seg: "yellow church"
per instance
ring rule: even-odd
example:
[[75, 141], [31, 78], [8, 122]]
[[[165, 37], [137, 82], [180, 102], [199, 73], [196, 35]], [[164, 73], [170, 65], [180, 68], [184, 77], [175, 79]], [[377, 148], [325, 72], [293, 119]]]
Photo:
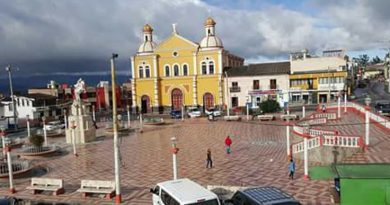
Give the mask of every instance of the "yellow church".
[[216, 36], [215, 28], [216, 22], [210, 17], [206, 19], [204, 26], [205, 35], [199, 44], [185, 38], [178, 34], [175, 24], [173, 27], [173, 33], [167, 38], [157, 45], [153, 40], [153, 30], [151, 26], [146, 24], [143, 29], [143, 41], [140, 46], [137, 53], [131, 58], [132, 80], [132, 92], [133, 108], [144, 113], [149, 113], [153, 112], [158, 113], [168, 112], [172, 110], [181, 110], [182, 106], [189, 107], [198, 107], [204, 110], [213, 107], [219, 107], [223, 106], [224, 98], [223, 94], [225, 89], [223, 75], [223, 68], [229, 66], [240, 66], [244, 64], [244, 59], [229, 53], [223, 46], [221, 39]]

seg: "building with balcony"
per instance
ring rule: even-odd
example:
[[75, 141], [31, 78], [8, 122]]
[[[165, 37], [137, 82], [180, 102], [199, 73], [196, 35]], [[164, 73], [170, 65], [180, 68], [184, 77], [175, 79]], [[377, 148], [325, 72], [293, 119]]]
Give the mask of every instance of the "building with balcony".
[[290, 66], [290, 62], [275, 62], [271, 63], [267, 63], [251, 64], [246, 66], [230, 67], [225, 68], [227, 79], [227, 85], [229, 93], [224, 94], [229, 97], [226, 99], [231, 101], [225, 101], [226, 104], [230, 103], [230, 107], [242, 107], [249, 103], [251, 108], [258, 108], [260, 103], [268, 99], [272, 99], [278, 101], [281, 107], [284, 107], [285, 101], [287, 103], [288, 97]]
[[240, 57], [230, 54], [224, 47], [221, 40], [216, 34], [215, 26], [216, 22], [210, 17], [205, 20], [204, 29], [205, 35], [199, 44], [185, 38], [178, 33], [174, 24], [173, 27], [173, 32], [168, 38], [157, 44], [153, 41], [152, 28], [150, 25], [146, 24], [143, 29], [143, 41], [140, 46], [137, 53], [131, 58], [132, 78], [132, 108], [144, 113], [157, 112], [168, 112], [171, 110], [181, 110], [183, 106], [194, 106], [206, 109], [210, 107], [219, 106], [223, 105], [223, 68], [232, 65], [238, 66], [243, 65], [244, 59]]
[[334, 99], [343, 92], [348, 90], [346, 80], [348, 75], [347, 64], [345, 57], [345, 50], [331, 50], [323, 51], [323, 56], [311, 56], [307, 50], [304, 50], [300, 52], [291, 53], [290, 58], [291, 67], [290, 84], [290, 90], [289, 101], [292, 102], [318, 103], [327, 102]]

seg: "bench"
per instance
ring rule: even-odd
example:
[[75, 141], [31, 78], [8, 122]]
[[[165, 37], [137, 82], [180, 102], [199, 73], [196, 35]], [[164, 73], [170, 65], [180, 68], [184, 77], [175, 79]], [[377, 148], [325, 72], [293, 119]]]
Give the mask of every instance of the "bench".
[[46, 178], [31, 178], [31, 185], [26, 189], [32, 190], [33, 195], [34, 194], [38, 193], [38, 191], [42, 192], [43, 191], [52, 191], [55, 196], [59, 194], [61, 194], [65, 192], [63, 186], [63, 181], [62, 179]]
[[113, 197], [115, 190], [115, 181], [111, 181], [91, 180], [81, 180], [81, 185], [80, 189], [77, 190], [77, 192], [81, 192], [83, 195], [83, 197], [86, 197], [88, 193], [96, 193], [105, 194], [105, 195], [107, 199], [111, 199]]
[[258, 115], [257, 118], [258, 119], [261, 121], [267, 121], [265, 120], [271, 121], [275, 119], [276, 118], [272, 115]]
[[294, 114], [290, 114], [288, 115], [281, 115], [281, 119], [285, 121], [288, 120], [299, 120], [299, 116], [298, 116]]

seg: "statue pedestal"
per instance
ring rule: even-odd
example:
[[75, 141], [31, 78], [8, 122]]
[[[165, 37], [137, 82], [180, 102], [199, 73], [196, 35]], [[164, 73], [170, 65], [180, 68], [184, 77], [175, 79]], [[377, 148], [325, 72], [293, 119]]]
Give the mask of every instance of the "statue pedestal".
[[[69, 125], [65, 132], [66, 132], [66, 143], [72, 144], [72, 135], [74, 131], [75, 143], [76, 144], [82, 144], [94, 141], [96, 138], [96, 130], [94, 125], [93, 124], [92, 118], [91, 116], [86, 113], [88, 113], [84, 105], [79, 105], [83, 103], [78, 103], [74, 102], [72, 106], [72, 112], [71, 114], [68, 118]], [[75, 124], [75, 128], [73, 129], [71, 124]]]

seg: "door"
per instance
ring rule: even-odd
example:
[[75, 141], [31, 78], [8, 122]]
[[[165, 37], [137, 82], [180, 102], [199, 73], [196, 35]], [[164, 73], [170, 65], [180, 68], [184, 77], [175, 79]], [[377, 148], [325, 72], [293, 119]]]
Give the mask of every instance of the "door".
[[143, 113], [147, 113], [149, 109], [150, 103], [150, 98], [146, 95], [145, 95], [141, 97], [141, 112]]
[[172, 110], [181, 110], [183, 105], [183, 94], [181, 90], [176, 88], [172, 90], [171, 96], [172, 106]]
[[204, 109], [207, 110], [210, 108], [214, 107], [214, 99], [212, 94], [210, 93], [205, 93], [203, 97], [203, 101]]

